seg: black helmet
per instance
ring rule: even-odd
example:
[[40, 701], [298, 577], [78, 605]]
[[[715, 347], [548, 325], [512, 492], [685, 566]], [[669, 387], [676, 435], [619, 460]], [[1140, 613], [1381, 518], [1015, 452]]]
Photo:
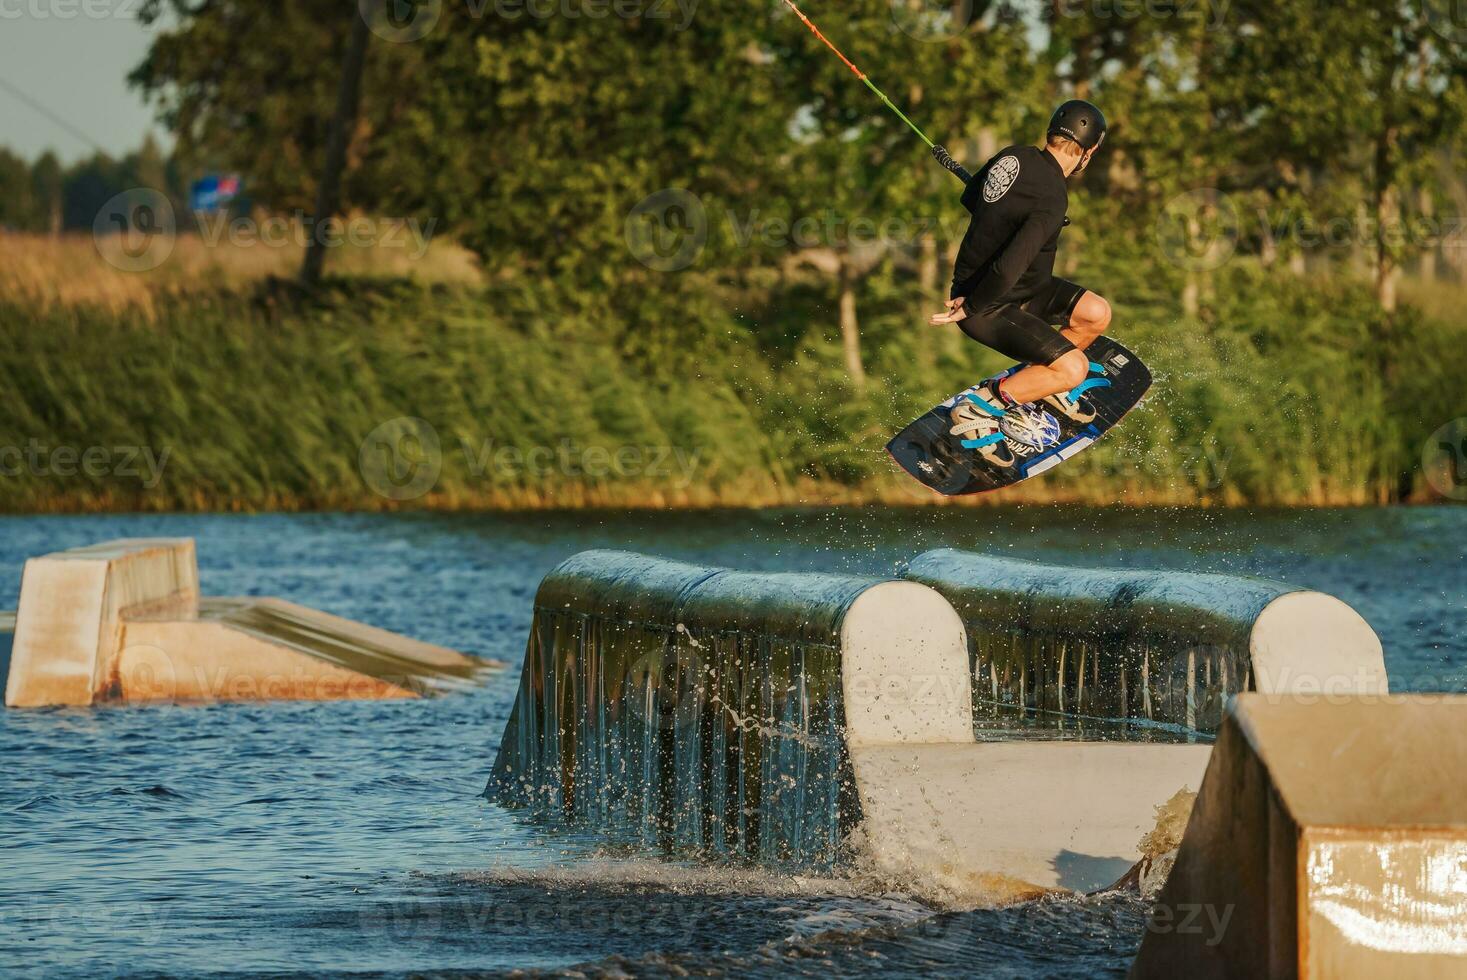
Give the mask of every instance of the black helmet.
[[1103, 142], [1107, 131], [1107, 123], [1103, 114], [1095, 105], [1083, 100], [1069, 100], [1057, 108], [1049, 124], [1047, 135], [1051, 137], [1058, 135], [1068, 138], [1087, 151], [1095, 149]]

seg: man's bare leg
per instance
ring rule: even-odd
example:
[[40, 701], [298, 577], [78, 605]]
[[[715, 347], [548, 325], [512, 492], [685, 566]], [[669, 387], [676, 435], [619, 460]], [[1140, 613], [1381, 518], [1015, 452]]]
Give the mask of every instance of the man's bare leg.
[[1077, 349], [1067, 353], [1048, 365], [1030, 365], [1002, 382], [1002, 392], [1020, 404], [1041, 400], [1050, 395], [1069, 391], [1083, 382], [1089, 374], [1088, 360], [1083, 352], [1110, 325], [1112, 313], [1107, 300], [1087, 290], [1081, 297], [1071, 317], [1070, 326], [1060, 331]]

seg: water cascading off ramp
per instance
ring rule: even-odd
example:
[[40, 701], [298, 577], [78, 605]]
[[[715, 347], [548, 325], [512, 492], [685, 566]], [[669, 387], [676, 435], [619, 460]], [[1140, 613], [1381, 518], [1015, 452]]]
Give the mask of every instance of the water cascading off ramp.
[[979, 736], [1052, 735], [1126, 739], [1210, 739], [1217, 732], [1230, 697], [1248, 690], [1277, 695], [1330, 695], [1385, 694], [1388, 686], [1381, 643], [1360, 614], [1333, 596], [1259, 578], [1169, 571], [1073, 568], [939, 548], [908, 562], [902, 577], [933, 587], [950, 601], [963, 619], [969, 636]]
[[1055, 742], [975, 743], [969, 641], [960, 616], [939, 593], [921, 583], [831, 575], [742, 573], [617, 552], [588, 552], [571, 558], [549, 574], [540, 587], [520, 691], [488, 788], [490, 797], [552, 823], [595, 829], [674, 852], [745, 858], [780, 866], [824, 868], [847, 863], [984, 901], [1008, 901], [1056, 888], [1091, 890], [1109, 885], [1136, 862], [1140, 837], [1153, 827], [1155, 808], [1183, 788], [1199, 786], [1207, 746]]

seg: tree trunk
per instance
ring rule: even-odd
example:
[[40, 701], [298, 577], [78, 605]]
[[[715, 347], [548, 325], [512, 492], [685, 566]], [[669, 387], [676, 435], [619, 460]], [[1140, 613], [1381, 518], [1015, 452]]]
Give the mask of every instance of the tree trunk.
[[1399, 268], [1393, 258], [1382, 254], [1376, 276], [1376, 296], [1381, 309], [1388, 314], [1394, 313], [1398, 306], [1398, 294]]
[[1289, 267], [1291, 272], [1297, 276], [1302, 277], [1306, 276], [1308, 271], [1307, 260], [1305, 252], [1300, 248], [1296, 248], [1289, 256]]
[[[985, 126], [979, 130], [977, 138], [978, 159], [974, 162], [980, 167], [997, 154], [1000, 147], [999, 139], [996, 130], [992, 127]], [[975, 167], [974, 172], [979, 168]]]
[[1435, 215], [1434, 198], [1429, 189], [1423, 187], [1418, 190], [1418, 208], [1425, 239], [1420, 260], [1419, 274], [1421, 279], [1428, 283], [1434, 282], [1438, 274], [1438, 252], [1441, 242], [1440, 236], [1434, 222]]
[[1181, 303], [1184, 315], [1191, 318], [1198, 317], [1200, 310], [1200, 303], [1201, 287], [1198, 272], [1188, 269], [1184, 286], [1181, 295]]
[[936, 295], [938, 278], [937, 243], [934, 236], [929, 232], [923, 234], [919, 240], [919, 283], [923, 299], [926, 300]]
[[319, 181], [312, 232], [308, 237], [301, 277], [304, 284], [313, 285], [320, 281], [324, 265], [326, 247], [323, 232], [324, 224], [337, 216], [341, 203], [341, 180], [350, 139], [356, 125], [360, 103], [360, 92], [367, 46], [370, 36], [366, 13], [354, 3], [349, 6], [352, 24], [341, 73], [337, 103], [328, 135], [325, 163]]
[[[1188, 267], [1186, 271], [1183, 289], [1180, 297], [1184, 315], [1193, 318], [1198, 317], [1200, 310], [1201, 286], [1201, 276], [1198, 269]], [[1188, 254], [1196, 254], [1199, 250], [1197, 246], [1202, 245], [1202, 224], [1200, 219], [1195, 213], [1187, 215], [1186, 228], [1189, 243]]]
[[1365, 244], [1366, 232], [1370, 224], [1369, 207], [1363, 198], [1357, 204], [1355, 215], [1355, 227], [1358, 231], [1350, 236], [1351, 262], [1354, 272], [1362, 277], [1370, 275], [1374, 267], [1373, 258]]
[[865, 389], [866, 377], [861, 358], [860, 341], [855, 292], [855, 276], [848, 257], [842, 254], [839, 273], [839, 322], [846, 367], [853, 384], [857, 390]]
[[1272, 267], [1278, 259], [1279, 251], [1275, 236], [1265, 220], [1263, 225], [1259, 260], [1262, 267], [1266, 269]]
[[1398, 260], [1393, 247], [1395, 236], [1399, 233], [1400, 217], [1399, 193], [1394, 181], [1394, 131], [1388, 128], [1377, 142], [1375, 171], [1376, 183], [1376, 237], [1375, 278], [1377, 300], [1383, 312], [1389, 315], [1395, 312], [1397, 305]]
[[1459, 280], [1467, 279], [1467, 240], [1459, 234], [1455, 234], [1445, 240], [1442, 251], [1442, 258], [1448, 270]]

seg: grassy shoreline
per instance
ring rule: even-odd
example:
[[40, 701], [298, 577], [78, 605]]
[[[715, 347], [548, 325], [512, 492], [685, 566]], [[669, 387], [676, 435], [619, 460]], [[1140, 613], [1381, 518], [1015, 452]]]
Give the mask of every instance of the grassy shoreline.
[[[921, 326], [929, 302], [895, 276], [872, 280], [860, 310], [868, 386], [858, 391], [845, 375], [828, 286], [817, 279], [730, 284], [713, 277], [654, 277], [585, 298], [540, 283], [424, 284], [398, 279], [342, 279], [306, 297], [277, 282], [178, 292], [177, 278], [145, 304], [0, 300], [0, 357], [8, 383], [0, 393], [0, 512], [508, 510], [1053, 503], [1152, 506], [1353, 506], [1438, 499], [1420, 473], [1422, 450], [1433, 429], [1467, 412], [1452, 375], [1462, 329], [1409, 311], [1392, 322], [1386, 351], [1357, 286], [1347, 282], [1290, 283], [1243, 268], [1217, 287], [1224, 299], [1201, 320], [1188, 320], [1139, 284], [1117, 308], [1115, 335], [1147, 359], [1158, 380], [1146, 402], [1099, 445], [1052, 473], [1003, 492], [955, 501], [937, 497], [899, 473], [882, 448], [889, 434], [941, 398], [1002, 366], [1003, 360], [951, 332]], [[1384, 351], [1397, 364], [1388, 383], [1380, 370]]]

